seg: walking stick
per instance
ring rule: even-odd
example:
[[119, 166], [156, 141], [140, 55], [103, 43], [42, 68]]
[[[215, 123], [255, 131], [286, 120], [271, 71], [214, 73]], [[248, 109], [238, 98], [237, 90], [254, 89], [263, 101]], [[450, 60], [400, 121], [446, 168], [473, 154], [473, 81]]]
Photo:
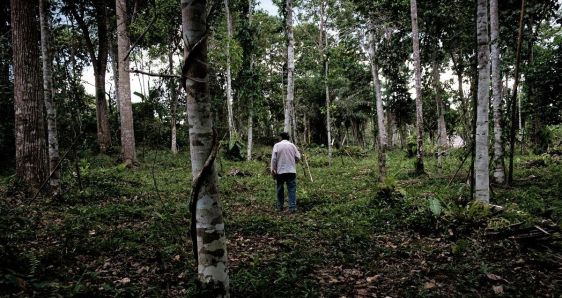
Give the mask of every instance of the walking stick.
[[305, 154], [303, 149], [302, 155], [304, 163], [303, 166], [303, 172], [304, 170], [306, 174], [305, 167], [304, 167], [306, 164], [306, 168], [308, 169], [309, 178], [311, 182], [313, 182], [313, 178], [311, 174], [310, 168]]

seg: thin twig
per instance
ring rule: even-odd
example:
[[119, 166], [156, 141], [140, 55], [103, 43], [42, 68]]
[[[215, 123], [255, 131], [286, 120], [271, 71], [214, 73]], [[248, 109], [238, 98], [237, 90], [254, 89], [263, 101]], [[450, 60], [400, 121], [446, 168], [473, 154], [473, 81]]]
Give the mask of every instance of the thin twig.
[[171, 74], [163, 74], [153, 73], [135, 69], [130, 69], [132, 70], [128, 70], [128, 72], [133, 73], [142, 74], [150, 76], [166, 78], [180, 78], [182, 77], [177, 75]]
[[84, 133], [83, 131], [81, 134], [74, 139], [70, 146], [70, 147], [65, 153], [59, 161], [48, 177], [44, 180], [41, 186], [37, 191], [33, 197], [28, 203], [30, 203], [34, 201], [45, 186], [52, 176], [57, 170], [65, 159], [67, 155], [71, 152], [73, 148], [76, 144], [78, 140]]
[[132, 51], [144, 37], [148, 31], [153, 25], [157, 19], [157, 15], [155, 14], [153, 18], [149, 24], [145, 29], [141, 35], [135, 41], [131, 47], [128, 51], [126, 55], [123, 59], [124, 62], [129, 56]]
[[465, 162], [468, 157], [468, 156], [472, 151], [472, 144], [469, 149], [471, 150], [466, 151], [461, 162], [461, 163], [457, 169], [455, 173], [447, 185], [447, 189], [451, 184], [452, 182], [456, 177], [458, 173], [463, 166]]

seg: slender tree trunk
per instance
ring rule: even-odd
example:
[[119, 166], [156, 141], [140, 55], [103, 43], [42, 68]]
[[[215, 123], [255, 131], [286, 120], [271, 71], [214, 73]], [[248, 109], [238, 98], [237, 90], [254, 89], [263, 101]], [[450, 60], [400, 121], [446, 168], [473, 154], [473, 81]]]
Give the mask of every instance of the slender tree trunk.
[[50, 39], [49, 5], [47, 0], [40, 0], [39, 3], [40, 8], [41, 38], [41, 46], [43, 69], [43, 88], [44, 100], [47, 116], [48, 145], [49, 165], [49, 172], [52, 173], [50, 180], [51, 191], [55, 196], [60, 194], [60, 171], [56, 169], [60, 159], [59, 153], [58, 138], [56, 120], [56, 108], [53, 99], [53, 87], [52, 68], [53, 70], [52, 53]]
[[222, 211], [219, 201], [218, 178], [214, 164], [208, 174], [200, 176], [207, 159], [211, 156], [214, 139], [213, 126], [211, 114], [211, 100], [208, 80], [207, 45], [206, 0], [181, 0], [183, 39], [186, 46], [184, 57], [186, 57], [185, 65], [183, 74], [186, 78], [185, 84], [187, 95], [188, 117], [192, 174], [194, 178], [204, 179], [196, 201], [196, 226], [198, 269], [199, 280], [208, 297], [229, 297], [229, 292], [226, 241]]
[[433, 63], [433, 69], [432, 73], [433, 79], [433, 87], [436, 93], [435, 97], [437, 112], [437, 163], [438, 173], [442, 175], [442, 168], [443, 158], [445, 151], [448, 147], [448, 138], [446, 129], [446, 125], [444, 115], [444, 107], [441, 95], [440, 68], [438, 61], [434, 60]]
[[375, 51], [375, 42], [374, 38], [373, 27], [369, 32], [369, 49], [371, 68], [375, 90], [376, 100], [377, 127], [378, 129], [378, 152], [379, 174], [379, 179], [382, 183], [386, 176], [386, 158], [385, 153], [387, 145], [387, 136], [384, 121], [383, 101], [382, 99], [381, 84], [379, 78], [379, 72], [378, 65], [376, 60]]
[[416, 172], [418, 175], [424, 173], [423, 152], [423, 114], [421, 86], [421, 65], [419, 45], [418, 20], [417, 13], [417, 5], [416, 0], [410, 0], [411, 6], [411, 12], [412, 32], [414, 67], [415, 75], [416, 105], [416, 125], [417, 139], [416, 166]]
[[230, 42], [232, 38], [232, 23], [229, 6], [229, 0], [224, 0], [227, 30], [226, 55], [227, 62], [226, 67], [226, 78], [227, 84], [226, 88], [227, 98], [227, 111], [228, 117], [229, 139], [231, 142], [234, 140], [236, 133], [234, 121], [233, 110], [232, 82], [231, 73]]
[[478, 70], [479, 74], [478, 81], [478, 93], [476, 126], [475, 145], [476, 155], [474, 163], [475, 173], [475, 182], [474, 199], [488, 204], [490, 200], [489, 173], [489, 160], [488, 135], [489, 125], [488, 121], [489, 107], [490, 73], [489, 61], [490, 51], [488, 33], [488, 23], [487, 0], [478, 0], [477, 23], [478, 57]]
[[38, 26], [36, 16], [37, 2], [12, 0], [11, 9], [14, 85], [15, 130], [16, 144], [16, 178], [32, 189], [38, 189], [46, 177], [48, 169], [43, 107], [44, 103], [42, 86], [40, 58]]
[[324, 80], [325, 90], [326, 112], [326, 123], [327, 135], [328, 157], [329, 163], [331, 166], [332, 158], [332, 146], [331, 125], [330, 100], [328, 79], [329, 71], [328, 45], [328, 37], [326, 27], [327, 3], [323, 1], [321, 4], [320, 17], [320, 39], [319, 39], [321, 54], [324, 60]]
[[519, 74], [521, 46], [522, 42], [523, 21], [525, 13], [525, 0], [522, 0], [521, 4], [519, 24], [517, 44], [516, 51], [516, 62], [514, 74], [514, 83], [512, 89], [512, 96], [510, 104], [511, 106], [511, 116], [510, 139], [509, 166], [508, 178], [507, 182], [510, 186], [513, 182], [513, 160], [515, 148], [516, 122], [517, 113], [516, 115], [517, 92], [519, 81]]
[[294, 60], [294, 46], [293, 23], [293, 0], [286, 0], [286, 23], [287, 45], [287, 95], [286, 99], [285, 108], [284, 131], [289, 133], [293, 138], [294, 134], [294, 126], [292, 122], [294, 110], [294, 106], [293, 102], [294, 96], [294, 67], [295, 69]]
[[120, 115], [119, 110], [120, 104], [118, 88], [119, 82], [119, 70], [118, 63], [117, 48], [110, 40], [109, 49], [109, 54], [111, 61], [111, 67], [113, 75], [114, 88], [115, 88], [114, 92], [114, 96], [117, 109], [118, 109], [118, 113], [117, 113], [119, 124], [120, 122]]
[[498, 6], [498, 0], [490, 0], [490, 24], [491, 46], [492, 84], [492, 99], [494, 128], [494, 154], [493, 161], [494, 171], [493, 175], [496, 183], [505, 183], [505, 174], [504, 153], [502, 137], [501, 118], [502, 120], [501, 101], [501, 87], [502, 87], [500, 71], [500, 53], [498, 45], [499, 41], [499, 29]]
[[131, 95], [129, 69], [129, 59], [126, 55], [129, 49], [129, 39], [127, 31], [127, 13], [126, 0], [116, 0], [117, 39], [118, 47], [118, 65], [119, 71], [118, 90], [120, 101], [121, 139], [121, 148], [123, 160], [128, 166], [132, 166], [136, 161], [135, 144]]
[[[249, 100], [248, 107], [249, 113], [248, 112], [247, 134], [247, 159], [248, 161], [252, 160], [253, 140], [253, 128], [254, 106], [253, 108], [254, 102], [254, 96], [250, 94]], [[248, 22], [250, 29], [252, 25], [253, 7], [252, 0], [248, 0]], [[252, 52], [250, 55], [250, 73], [254, 74], [253, 73], [254, 67], [254, 55]]]
[[105, 91], [105, 75], [107, 67], [108, 49], [107, 10], [105, 2], [99, 0], [93, 1], [94, 9], [94, 19], [97, 26], [97, 37], [98, 43], [96, 52], [93, 40], [90, 38], [88, 26], [83, 17], [84, 10], [83, 7], [76, 8], [77, 4], [73, 1], [68, 2], [70, 5], [70, 10], [79, 27], [82, 32], [86, 47], [93, 65], [95, 82], [96, 111], [97, 129], [97, 137], [101, 153], [106, 153], [111, 145], [111, 135], [108, 114], [108, 108]]
[[[174, 155], [178, 153], [177, 142], [177, 102], [178, 96], [176, 91], [176, 87], [174, 84], [175, 80], [170, 78], [170, 83], [171, 117], [171, 151]], [[170, 44], [169, 54], [168, 52], [168, 58], [170, 73], [174, 73], [173, 56], [173, 48]]]

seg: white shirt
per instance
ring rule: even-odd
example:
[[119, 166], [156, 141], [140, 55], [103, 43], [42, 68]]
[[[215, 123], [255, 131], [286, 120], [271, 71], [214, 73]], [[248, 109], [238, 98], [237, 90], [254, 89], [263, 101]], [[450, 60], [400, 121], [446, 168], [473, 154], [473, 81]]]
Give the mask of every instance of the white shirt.
[[296, 173], [296, 161], [300, 160], [301, 156], [296, 146], [287, 140], [282, 140], [274, 145], [272, 153], [271, 164], [271, 169], [276, 171], [277, 174], [292, 173]]

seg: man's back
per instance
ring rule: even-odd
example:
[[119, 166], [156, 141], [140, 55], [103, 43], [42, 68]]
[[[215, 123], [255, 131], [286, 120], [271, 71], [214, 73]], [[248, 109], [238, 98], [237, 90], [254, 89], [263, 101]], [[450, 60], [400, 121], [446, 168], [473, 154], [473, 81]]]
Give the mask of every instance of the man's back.
[[300, 159], [300, 154], [296, 146], [287, 140], [282, 140], [274, 145], [272, 153], [271, 165], [271, 169], [276, 171], [277, 174], [292, 173], [296, 173], [296, 161]]

